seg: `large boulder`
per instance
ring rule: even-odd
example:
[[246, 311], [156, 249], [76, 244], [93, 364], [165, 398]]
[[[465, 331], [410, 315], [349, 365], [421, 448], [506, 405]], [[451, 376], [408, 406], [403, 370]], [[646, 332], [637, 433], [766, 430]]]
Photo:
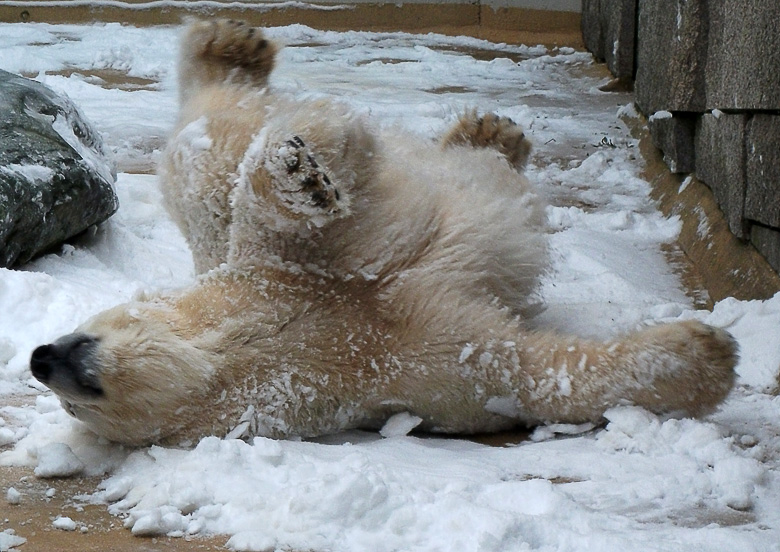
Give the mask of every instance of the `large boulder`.
[[0, 70], [0, 268], [24, 264], [36, 255], [105, 220], [117, 210], [119, 204], [113, 187], [116, 176], [114, 165], [100, 137], [70, 100], [37, 82]]

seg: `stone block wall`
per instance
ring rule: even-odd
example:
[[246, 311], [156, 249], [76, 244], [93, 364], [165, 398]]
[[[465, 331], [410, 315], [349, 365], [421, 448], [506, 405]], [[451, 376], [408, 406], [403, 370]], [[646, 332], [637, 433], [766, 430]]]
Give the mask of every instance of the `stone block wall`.
[[[633, 78], [636, 105], [647, 117], [654, 144], [663, 151], [665, 160], [673, 172], [694, 174], [709, 186], [724, 213], [730, 229], [737, 237], [751, 242], [776, 270], [780, 273], [780, 0], [582, 0], [582, 28], [584, 44], [597, 58], [604, 59], [615, 77]], [[634, 36], [631, 42], [627, 38], [632, 22]]]

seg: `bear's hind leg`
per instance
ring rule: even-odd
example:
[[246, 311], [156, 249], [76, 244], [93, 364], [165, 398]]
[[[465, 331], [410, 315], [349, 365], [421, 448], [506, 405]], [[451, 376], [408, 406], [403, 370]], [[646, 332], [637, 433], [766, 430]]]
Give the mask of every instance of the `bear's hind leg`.
[[277, 50], [276, 46], [265, 38], [263, 30], [240, 21], [224, 19], [217, 19], [212, 21], [200, 21], [190, 25], [186, 32], [181, 45], [181, 58], [179, 64], [180, 95], [183, 104], [198, 88], [212, 84], [227, 83], [252, 86], [260, 89], [267, 86], [268, 76], [273, 68]]
[[493, 148], [506, 157], [507, 161], [518, 171], [524, 168], [531, 150], [531, 143], [526, 139], [522, 128], [508, 117], [500, 117], [496, 114], [490, 113], [479, 117], [476, 111], [472, 111], [460, 118], [444, 137], [441, 144], [445, 148], [455, 146], [470, 146], [476, 148]]

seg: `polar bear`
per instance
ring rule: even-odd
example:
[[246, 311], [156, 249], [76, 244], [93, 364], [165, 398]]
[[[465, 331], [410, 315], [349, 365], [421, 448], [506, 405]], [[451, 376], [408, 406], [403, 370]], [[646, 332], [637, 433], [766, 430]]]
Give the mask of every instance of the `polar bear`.
[[160, 175], [168, 209], [189, 242], [200, 275], [193, 287], [176, 293], [142, 298], [98, 314], [74, 332], [32, 352], [31, 373], [58, 394], [66, 410], [104, 438], [133, 445], [187, 445], [207, 435], [235, 437], [307, 438], [353, 428], [379, 428], [393, 414], [408, 412], [422, 419], [420, 430], [468, 435], [539, 423], [599, 421], [610, 406], [634, 403], [655, 412], [705, 413], [722, 401], [732, 387], [738, 350], [727, 332], [695, 322], [657, 326], [604, 343], [529, 328], [523, 313], [534, 304], [534, 289], [546, 265], [543, 203], [521, 172], [530, 148], [520, 128], [506, 118], [468, 113], [437, 143], [392, 132], [379, 132], [342, 106], [325, 101], [295, 101], [267, 88], [277, 48], [258, 29], [239, 22], [221, 20], [193, 23], [184, 34], [180, 64], [181, 117], [166, 152]]

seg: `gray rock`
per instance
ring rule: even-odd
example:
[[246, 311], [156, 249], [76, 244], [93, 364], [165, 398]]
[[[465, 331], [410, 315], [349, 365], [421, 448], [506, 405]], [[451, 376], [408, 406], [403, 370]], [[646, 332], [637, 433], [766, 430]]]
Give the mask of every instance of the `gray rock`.
[[722, 0], [718, 2], [710, 2], [709, 43], [706, 80], [708, 109], [780, 110], [780, 26], [780, 2], [776, 0]]
[[36, 255], [105, 220], [117, 210], [118, 202], [113, 186], [116, 176], [114, 167], [99, 136], [69, 99], [37, 82], [0, 70], [0, 266], [9, 267], [25, 263]]
[[596, 58], [604, 60], [612, 74], [619, 78], [632, 78], [634, 73], [634, 63], [636, 16], [636, 0], [583, 0], [581, 24], [584, 42], [587, 49], [593, 53]]
[[581, 28], [584, 45], [597, 59], [602, 60], [605, 58], [604, 49], [603, 26], [601, 16], [601, 0], [583, 0], [582, 4], [581, 19]]
[[770, 226], [780, 228], [780, 115], [764, 114], [755, 114], [748, 122], [745, 146], [746, 154], [746, 179], [745, 206], [744, 213], [746, 218]]
[[634, 72], [636, 17], [636, 0], [614, 0], [610, 2], [602, 2], [601, 7], [602, 20], [605, 28], [604, 37], [604, 56], [607, 65], [612, 74], [619, 78], [626, 77], [633, 78]]
[[748, 229], [744, 220], [744, 209], [746, 185], [744, 148], [747, 122], [747, 116], [743, 114], [705, 114], [698, 119], [695, 140], [696, 172], [697, 177], [709, 186], [725, 216], [732, 233], [741, 238], [748, 238]]
[[780, 272], [780, 230], [775, 228], [770, 228], [759, 225], [753, 225], [751, 229], [751, 243], [762, 255], [772, 267], [775, 271]]
[[704, 111], [706, 104], [705, 72], [707, 57], [709, 20], [708, 15], [708, 0], [689, 0], [682, 2], [675, 0], [638, 0], [636, 61], [637, 65], [635, 88], [637, 105], [647, 116], [659, 111], [689, 112]]
[[659, 112], [648, 118], [648, 125], [654, 145], [664, 153], [664, 160], [673, 173], [692, 173], [695, 169], [695, 155], [694, 138], [697, 118], [693, 115], [683, 114], [672, 114], [668, 112]]

